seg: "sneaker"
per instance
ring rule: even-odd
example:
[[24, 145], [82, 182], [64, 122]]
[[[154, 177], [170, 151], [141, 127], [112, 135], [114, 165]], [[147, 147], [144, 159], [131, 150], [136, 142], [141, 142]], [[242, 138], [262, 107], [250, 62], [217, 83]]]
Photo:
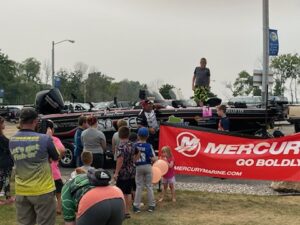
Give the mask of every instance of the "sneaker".
[[155, 206], [149, 206], [148, 211], [149, 212], [153, 212], [155, 210]]
[[124, 217], [126, 218], [124, 219], [130, 219], [131, 217], [129, 213], [125, 213]]
[[133, 212], [136, 213], [140, 213], [141, 212], [140, 208], [137, 207], [133, 205]]

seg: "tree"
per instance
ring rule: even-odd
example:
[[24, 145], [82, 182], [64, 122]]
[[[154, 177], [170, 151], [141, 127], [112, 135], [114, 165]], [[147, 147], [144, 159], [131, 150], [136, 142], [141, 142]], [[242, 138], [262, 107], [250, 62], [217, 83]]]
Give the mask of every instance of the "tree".
[[21, 72], [20, 70], [21, 77], [22, 75], [25, 81], [26, 82], [30, 82], [41, 83], [41, 79], [39, 78], [40, 68], [41, 63], [37, 60], [34, 58], [28, 58], [24, 60], [20, 66]]
[[[276, 57], [272, 59], [271, 64], [271, 68], [273, 69], [275, 76], [275, 81], [274, 92], [279, 95], [284, 95], [285, 86], [285, 82], [286, 82], [288, 78], [290, 81], [290, 85], [289, 83], [290, 89], [291, 101], [294, 102], [294, 96], [297, 102], [297, 83], [299, 76], [300, 58], [298, 54], [284, 54]], [[294, 88], [293, 86], [294, 83]]]
[[72, 101], [75, 94], [76, 98], [76, 101], [83, 102], [84, 100], [84, 89], [83, 74], [79, 71], [69, 72], [65, 70], [61, 70], [57, 73], [60, 79], [60, 84], [61, 84], [60, 88], [59, 88], [64, 98], [64, 100]]
[[244, 71], [241, 71], [238, 75], [238, 79], [237, 77], [233, 85], [233, 96], [244, 95], [248, 95], [255, 90], [255, 94], [257, 94], [259, 92], [256, 87], [253, 86], [253, 76], [251, 76], [248, 72]]
[[139, 90], [143, 88], [143, 86], [137, 81], [130, 81], [126, 79], [118, 83], [112, 83], [110, 87], [111, 91], [110, 93], [113, 93], [113, 88], [116, 87], [117, 87], [117, 94], [112, 96], [116, 96], [118, 100], [137, 101], [139, 96]]
[[160, 94], [166, 99], [172, 99], [171, 95], [170, 94], [170, 89], [171, 91], [174, 87], [174, 86], [169, 84], [165, 84], [163, 85], [159, 88], [159, 90]]
[[109, 101], [113, 99], [110, 88], [113, 80], [115, 79], [113, 78], [105, 75], [100, 72], [93, 72], [95, 73], [90, 73], [89, 72], [88, 77], [85, 81], [86, 99], [88, 101], [94, 102], [105, 101]]
[[86, 64], [82, 62], [77, 62], [74, 66], [75, 71], [77, 71], [84, 75], [86, 74], [89, 68], [90, 67]]
[[8, 56], [1, 52], [1, 49], [0, 52], [0, 89], [4, 89], [4, 104], [8, 104], [13, 103], [16, 96], [15, 88], [17, 69], [17, 65], [14, 61], [9, 59]]

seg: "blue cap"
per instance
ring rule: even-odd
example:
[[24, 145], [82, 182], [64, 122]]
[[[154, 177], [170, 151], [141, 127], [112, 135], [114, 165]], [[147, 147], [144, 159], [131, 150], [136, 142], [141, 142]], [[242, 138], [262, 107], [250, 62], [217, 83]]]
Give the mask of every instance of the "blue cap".
[[139, 128], [138, 132], [138, 136], [143, 137], [148, 137], [149, 135], [149, 133], [148, 128], [144, 127], [140, 127], [142, 128]]

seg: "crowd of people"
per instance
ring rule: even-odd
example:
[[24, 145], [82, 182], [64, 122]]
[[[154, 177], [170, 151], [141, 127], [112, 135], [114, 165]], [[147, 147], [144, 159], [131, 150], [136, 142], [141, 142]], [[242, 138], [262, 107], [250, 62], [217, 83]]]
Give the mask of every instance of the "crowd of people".
[[[147, 212], [155, 211], [156, 203], [153, 190], [151, 166], [157, 158], [152, 146], [148, 141], [153, 143], [158, 134], [159, 129], [153, 109], [153, 103], [145, 99], [142, 103], [143, 108], [138, 119], [139, 128], [137, 133], [131, 131], [124, 120], [117, 121], [118, 129], [112, 140], [114, 156], [116, 163], [113, 175], [104, 169], [104, 157], [106, 149], [106, 138], [103, 132], [97, 128], [97, 119], [94, 115], [86, 116], [80, 116], [78, 120], [78, 127], [74, 136], [76, 164], [76, 168], [64, 184], [59, 168], [59, 160], [64, 154], [65, 148], [59, 138], [55, 137], [55, 125], [51, 120], [47, 120], [47, 130], [45, 134], [36, 132], [38, 121], [38, 115], [34, 109], [26, 107], [21, 110], [19, 131], [8, 140], [3, 133], [5, 126], [4, 119], [0, 117], [0, 137], [1, 141], [0, 168], [0, 190], [4, 189], [5, 200], [0, 201], [0, 204], [16, 203], [17, 224], [28, 225], [36, 224], [55, 225], [56, 215], [62, 214], [66, 225], [85, 224], [107, 224], [121, 225], [123, 220], [130, 217], [130, 212], [139, 213], [143, 204], [141, 199], [144, 186], [147, 190], [148, 203]], [[10, 195], [10, 180], [13, 167], [15, 167], [15, 198]], [[166, 178], [171, 185], [172, 199], [175, 200], [174, 188], [175, 178]], [[170, 167], [174, 166], [173, 160], [169, 160], [166, 155], [162, 155]]]
[[[0, 200], [0, 205], [15, 203], [18, 224], [27, 225], [37, 224], [42, 225], [55, 225], [56, 215], [62, 214], [66, 225], [90, 225], [94, 224], [105, 225], [117, 225], [122, 224], [123, 220], [131, 217], [130, 212], [140, 213], [143, 205], [142, 200], [142, 191], [146, 188], [148, 201], [147, 212], [154, 212], [157, 203], [154, 196], [152, 181], [152, 165], [157, 159], [154, 150], [158, 148], [159, 125], [153, 107], [153, 102], [146, 99], [141, 102], [142, 109], [137, 118], [138, 129], [136, 134], [129, 129], [126, 121], [120, 119], [117, 123], [117, 130], [112, 139], [112, 150], [116, 164], [113, 175], [104, 169], [105, 154], [107, 146], [106, 137], [102, 131], [98, 129], [98, 122], [95, 116], [80, 116], [78, 120], [78, 127], [74, 136], [74, 154], [76, 161], [76, 169], [70, 174], [70, 178], [64, 184], [59, 168], [59, 161], [65, 152], [65, 148], [59, 138], [55, 137], [55, 125], [51, 120], [47, 120], [47, 130], [45, 134], [35, 132], [38, 122], [38, 115], [33, 108], [26, 107], [21, 110], [20, 117], [20, 130], [9, 139], [4, 136], [5, 120], [0, 116], [0, 190], [4, 190], [5, 200]], [[192, 87], [199, 105], [202, 106], [209, 90], [210, 72], [206, 65], [206, 59], [202, 58], [200, 62], [200, 66], [195, 69]], [[174, 161], [170, 147], [164, 146], [161, 150], [160, 158], [168, 164], [168, 171], [162, 178], [163, 189], [158, 202], [164, 201], [168, 187], [170, 188], [172, 201], [176, 203]], [[229, 131], [229, 121], [226, 115], [226, 107], [222, 105], [217, 107], [217, 112], [220, 118], [217, 130]], [[15, 167], [15, 198], [10, 194], [10, 180], [13, 168]]]

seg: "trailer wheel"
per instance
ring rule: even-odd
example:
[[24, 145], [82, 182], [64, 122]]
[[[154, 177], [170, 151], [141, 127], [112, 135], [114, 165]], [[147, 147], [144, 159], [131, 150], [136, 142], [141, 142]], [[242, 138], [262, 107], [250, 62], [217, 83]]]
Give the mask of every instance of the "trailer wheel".
[[63, 167], [70, 168], [75, 167], [76, 163], [76, 160], [74, 156], [74, 145], [70, 143], [63, 143], [65, 147], [66, 153], [65, 151], [65, 155], [61, 158], [60, 163], [61, 166]]

